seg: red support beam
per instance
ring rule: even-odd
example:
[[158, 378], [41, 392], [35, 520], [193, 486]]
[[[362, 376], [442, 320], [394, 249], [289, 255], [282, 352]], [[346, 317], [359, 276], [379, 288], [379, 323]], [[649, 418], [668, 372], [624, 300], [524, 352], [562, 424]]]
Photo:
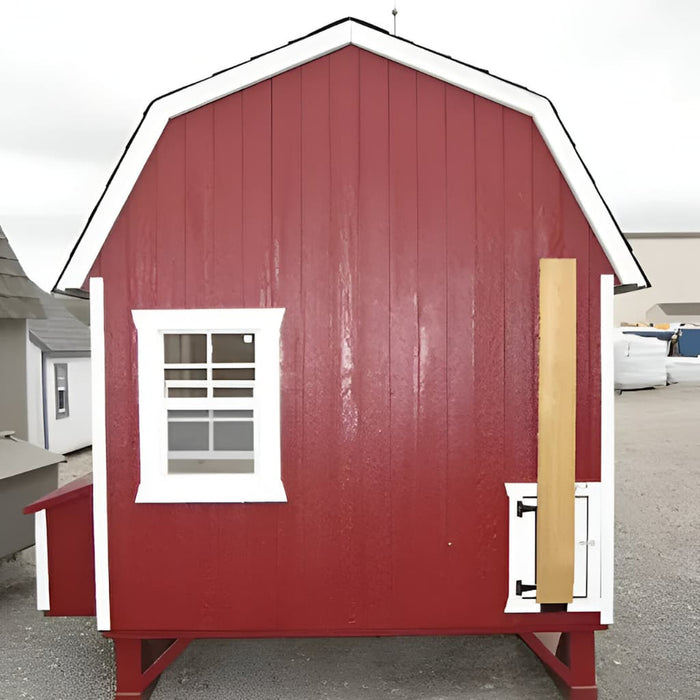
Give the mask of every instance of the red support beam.
[[128, 698], [132, 700], [147, 700], [150, 696], [160, 675], [184, 650], [191, 640], [186, 638], [182, 638], [171, 640], [146, 640], [138, 638], [124, 638], [117, 637], [113, 639], [115, 653], [117, 690], [114, 700], [123, 700]]
[[564, 632], [557, 638], [551, 639], [552, 635], [541, 635], [529, 632], [518, 635], [528, 647], [536, 654], [552, 677], [564, 698], [568, 700], [598, 700], [595, 665], [595, 644], [593, 631], [583, 631], [581, 632]]

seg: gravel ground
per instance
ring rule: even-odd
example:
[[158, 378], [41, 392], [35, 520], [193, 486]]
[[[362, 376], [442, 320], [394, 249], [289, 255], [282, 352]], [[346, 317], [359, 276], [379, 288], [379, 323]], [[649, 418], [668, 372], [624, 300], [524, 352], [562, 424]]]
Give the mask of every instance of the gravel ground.
[[[678, 385], [661, 389], [626, 393], [616, 398], [617, 451], [616, 625], [597, 635], [599, 696], [601, 700], [666, 700], [697, 700], [700, 696], [698, 661], [700, 654], [700, 572], [698, 510], [700, 495], [699, 443], [700, 387]], [[395, 698], [402, 700], [546, 700], [560, 697], [538, 661], [515, 637], [498, 637], [299, 640], [207, 640], [193, 643], [162, 677], [151, 700], [345, 700]], [[11, 561], [0, 562], [0, 700], [31, 698], [42, 700], [113, 700], [112, 645], [94, 630], [93, 618], [44, 618], [34, 610], [34, 565], [32, 548]], [[90, 450], [73, 454], [59, 477], [62, 484], [90, 469]]]

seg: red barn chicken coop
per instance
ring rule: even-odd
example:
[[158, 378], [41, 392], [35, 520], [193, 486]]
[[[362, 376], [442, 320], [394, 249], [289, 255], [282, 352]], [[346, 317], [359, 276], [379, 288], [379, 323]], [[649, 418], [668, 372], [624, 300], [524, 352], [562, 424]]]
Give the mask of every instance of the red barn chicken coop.
[[59, 277], [58, 289], [90, 289], [94, 377], [94, 482], [73, 484], [28, 507], [37, 523], [39, 607], [51, 615], [96, 614], [98, 629], [115, 641], [118, 698], [145, 698], [160, 673], [194, 638], [517, 633], [545, 663], [570, 699], [595, 699], [594, 633], [613, 621], [613, 386], [610, 331], [613, 291], [647, 286], [646, 279], [549, 101], [533, 92], [349, 18], [152, 102]]

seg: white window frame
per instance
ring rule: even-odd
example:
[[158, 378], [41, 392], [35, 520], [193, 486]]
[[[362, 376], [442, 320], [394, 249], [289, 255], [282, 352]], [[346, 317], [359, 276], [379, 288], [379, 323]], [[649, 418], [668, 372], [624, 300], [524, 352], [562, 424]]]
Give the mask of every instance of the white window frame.
[[[70, 417], [69, 408], [68, 381], [68, 362], [54, 363], [54, 372], [55, 416], [56, 420], [64, 419]], [[61, 407], [61, 400], [63, 405]]]
[[[137, 331], [140, 447], [140, 482], [135, 501], [140, 503], [245, 502], [286, 502], [286, 495], [281, 478], [280, 443], [280, 331], [284, 308], [268, 309], [207, 309], [133, 310], [132, 314]], [[255, 432], [254, 449], [255, 473], [168, 473], [167, 405], [164, 388], [164, 335], [171, 333], [191, 334], [204, 332], [255, 334], [255, 365], [254, 426]], [[217, 399], [198, 399], [203, 408], [212, 408], [210, 402]]]

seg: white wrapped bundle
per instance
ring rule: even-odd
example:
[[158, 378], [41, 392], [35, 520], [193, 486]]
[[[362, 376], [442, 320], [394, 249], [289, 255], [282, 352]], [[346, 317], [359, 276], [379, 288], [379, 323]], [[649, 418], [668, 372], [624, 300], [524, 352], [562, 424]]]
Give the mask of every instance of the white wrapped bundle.
[[666, 360], [667, 374], [669, 383], [677, 383], [681, 382], [690, 383], [700, 383], [700, 358], [682, 357], [668, 357]]
[[666, 363], [667, 355], [667, 342], [655, 338], [643, 337], [616, 330], [614, 338], [615, 388], [620, 390], [645, 388], [666, 385], [667, 379]]

